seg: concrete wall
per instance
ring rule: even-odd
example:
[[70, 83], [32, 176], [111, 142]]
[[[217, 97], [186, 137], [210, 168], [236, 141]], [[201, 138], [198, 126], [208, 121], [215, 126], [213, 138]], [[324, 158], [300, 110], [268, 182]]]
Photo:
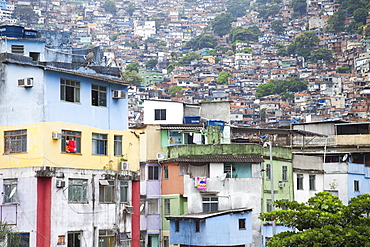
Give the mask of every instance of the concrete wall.
[[[184, 111], [183, 110], [183, 103], [179, 102], [164, 101], [146, 100], [144, 102], [144, 124], [182, 124], [183, 122]], [[166, 109], [166, 120], [155, 120], [155, 109]]]
[[209, 119], [218, 120], [222, 120], [228, 122], [230, 122], [230, 102], [223, 102], [219, 101], [221, 102], [203, 102], [199, 105], [201, 105], [200, 112], [201, 117], [207, 120]]
[[[183, 195], [184, 193], [184, 176], [180, 174], [180, 167], [177, 162], [166, 162], [161, 165], [162, 175], [162, 185], [161, 183], [162, 191], [162, 195], [166, 195], [177, 194]], [[168, 168], [168, 179], [164, 179], [164, 167], [167, 166]]]

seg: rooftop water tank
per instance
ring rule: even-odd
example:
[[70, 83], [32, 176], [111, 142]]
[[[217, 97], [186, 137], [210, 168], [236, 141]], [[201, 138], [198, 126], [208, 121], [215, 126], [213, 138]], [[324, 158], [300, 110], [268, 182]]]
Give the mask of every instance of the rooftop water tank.
[[215, 126], [219, 126], [221, 131], [221, 133], [224, 129], [224, 121], [222, 120], [208, 120], [207, 119], [206, 124], [207, 127], [211, 125]]
[[29, 29], [24, 29], [23, 38], [37, 38], [37, 34], [38, 32], [37, 30]]
[[200, 116], [192, 115], [187, 115], [189, 116], [184, 116], [184, 124], [200, 124]]
[[15, 25], [4, 25], [0, 26], [0, 35], [2, 36], [18, 38], [22, 38], [23, 36], [24, 28], [23, 26]]

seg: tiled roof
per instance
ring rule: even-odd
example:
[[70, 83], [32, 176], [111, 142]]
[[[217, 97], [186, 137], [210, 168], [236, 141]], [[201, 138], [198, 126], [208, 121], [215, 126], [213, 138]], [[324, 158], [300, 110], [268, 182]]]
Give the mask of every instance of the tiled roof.
[[178, 158], [172, 159], [171, 160], [179, 162], [200, 163], [211, 163], [209, 162], [216, 163], [230, 162], [247, 163], [255, 163], [264, 162], [263, 156], [259, 155], [196, 155], [194, 156], [183, 156]]

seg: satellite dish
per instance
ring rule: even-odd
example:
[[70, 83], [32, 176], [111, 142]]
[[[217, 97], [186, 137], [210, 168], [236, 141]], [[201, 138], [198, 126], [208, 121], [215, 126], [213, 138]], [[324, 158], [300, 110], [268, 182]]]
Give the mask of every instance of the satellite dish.
[[224, 181], [226, 178], [227, 174], [225, 172], [220, 178], [221, 181]]
[[344, 162], [348, 159], [348, 154], [345, 154], [342, 159], [343, 163]]
[[162, 152], [158, 152], [156, 155], [156, 158], [159, 160], [163, 160], [165, 156], [166, 155]]
[[145, 206], [146, 205], [142, 204], [140, 206], [140, 212], [142, 212]]
[[11, 192], [8, 198], [11, 199], [15, 194], [17, 187], [14, 187]]
[[91, 51], [90, 50], [88, 54], [84, 56], [84, 58], [87, 62], [89, 66], [92, 60], [95, 56], [95, 53]]

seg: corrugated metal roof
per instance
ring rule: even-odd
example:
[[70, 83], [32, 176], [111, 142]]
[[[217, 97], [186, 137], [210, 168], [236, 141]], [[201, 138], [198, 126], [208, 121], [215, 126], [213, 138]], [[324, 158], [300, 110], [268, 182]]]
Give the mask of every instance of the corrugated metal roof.
[[214, 212], [204, 212], [200, 213], [188, 214], [173, 216], [167, 216], [166, 219], [169, 220], [173, 219], [177, 220], [184, 219], [200, 219], [198, 220], [209, 218], [223, 215], [228, 214], [243, 213], [252, 211], [252, 209], [250, 208], [237, 208], [239, 209], [234, 209], [218, 211]]
[[234, 127], [231, 128], [232, 133], [243, 133], [256, 134], [256, 133], [264, 135], [264, 134], [268, 134], [293, 135], [310, 136], [314, 136], [327, 137], [327, 135], [312, 132], [303, 130], [293, 129], [270, 129], [254, 128]]
[[216, 163], [232, 162], [243, 163], [257, 163], [264, 162], [263, 156], [259, 155], [211, 155], [213, 156], [207, 155], [197, 155], [195, 156], [183, 156], [178, 158], [172, 159], [170, 160], [173, 161], [188, 163], [211, 163], [209, 162]]
[[173, 124], [161, 124], [161, 130], [199, 130], [204, 129], [204, 128], [203, 124], [177, 124], [179, 125]]

